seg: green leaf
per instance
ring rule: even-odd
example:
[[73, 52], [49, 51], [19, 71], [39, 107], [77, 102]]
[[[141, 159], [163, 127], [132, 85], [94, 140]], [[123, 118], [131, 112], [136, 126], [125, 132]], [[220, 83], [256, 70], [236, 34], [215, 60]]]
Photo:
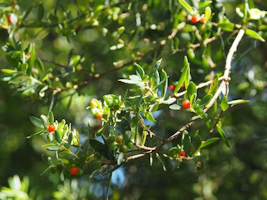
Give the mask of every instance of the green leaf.
[[191, 101], [192, 97], [191, 99], [192, 95], [196, 94], [197, 91], [196, 86], [191, 80], [187, 88], [187, 93], [188, 97], [190, 100]]
[[179, 0], [179, 2], [189, 14], [193, 14], [194, 11], [192, 7], [184, 0]]
[[200, 2], [198, 8], [200, 10], [208, 6], [213, 2], [211, 1], [203, 1], [205, 2]]
[[184, 83], [186, 79], [188, 79], [189, 64], [188, 61], [187, 57], [185, 55], [184, 60], [184, 64], [183, 71], [180, 78], [178, 83], [175, 88], [174, 93], [177, 93], [181, 87], [183, 83]]
[[59, 150], [59, 146], [49, 146], [51, 147], [47, 147], [47, 150], [52, 151], [58, 151]]
[[158, 101], [157, 103], [153, 104], [149, 110], [151, 113], [152, 113], [158, 110], [159, 105]]
[[228, 104], [227, 98], [224, 94], [220, 105], [222, 110], [222, 111], [226, 111], [228, 109], [229, 105]]
[[136, 85], [140, 87], [144, 87], [145, 86], [143, 82], [141, 81], [134, 80], [124, 79], [119, 79], [119, 81], [127, 84], [131, 84]]
[[162, 59], [160, 59], [160, 61], [159, 59], [153, 67], [151, 72], [149, 76], [151, 79], [152, 75], [153, 77], [156, 72], [157, 72], [162, 61]]
[[207, 94], [212, 94], [213, 96], [216, 92], [218, 87], [218, 75], [216, 74], [211, 84]]
[[38, 74], [41, 75], [43, 74], [45, 69], [42, 61], [38, 58], [36, 60], [36, 67], [38, 70]]
[[120, 126], [122, 133], [126, 133], [124, 132], [129, 131], [131, 130], [130, 124], [126, 118], [122, 118], [120, 125]]
[[217, 130], [219, 133], [222, 139], [226, 145], [230, 148], [230, 145], [227, 139], [223, 130], [219, 125], [218, 123], [216, 126]]
[[28, 48], [32, 51], [29, 52], [30, 54], [29, 67], [33, 67], [35, 62], [36, 55], [35, 50], [35, 45], [34, 44], [30, 44], [30, 48]]
[[38, 16], [37, 17], [38, 21], [41, 21], [44, 15], [44, 8], [42, 3], [40, 3], [38, 7], [38, 13], [37, 11]]
[[265, 42], [265, 40], [256, 32], [250, 29], [246, 29], [245, 32], [245, 34], [254, 38], [263, 42]]
[[249, 103], [251, 101], [247, 100], [240, 99], [238, 100], [233, 100], [228, 102], [229, 105], [233, 106], [239, 104]]
[[44, 115], [39, 116], [41, 117], [42, 123], [44, 127], [47, 127], [48, 125], [48, 118]]
[[151, 80], [151, 87], [154, 92], [156, 92], [159, 86], [160, 79], [159, 74], [159, 72], [157, 71], [152, 75]]
[[177, 104], [174, 104], [168, 107], [172, 110], [180, 110], [181, 108], [181, 106]]
[[210, 19], [212, 12], [210, 7], [206, 7], [205, 12], [205, 22], [208, 22], [209, 18]]
[[169, 99], [161, 101], [160, 103], [165, 104], [169, 104], [167, 105], [174, 103], [176, 100], [176, 98], [170, 97]]
[[159, 160], [162, 165], [164, 171], [166, 171], [166, 167], [163, 161], [158, 153], [156, 153], [156, 156], [158, 160]]
[[58, 130], [56, 130], [55, 133], [55, 138], [58, 143], [62, 142], [61, 141], [61, 139], [60, 134]]
[[124, 154], [122, 151], [118, 156], [117, 160], [117, 164], [120, 165], [121, 165], [122, 161], [123, 163]]
[[222, 22], [217, 25], [222, 29], [222, 30], [232, 32], [234, 30], [235, 26], [235, 24], [228, 22]]
[[98, 152], [108, 159], [110, 159], [109, 155], [109, 151], [107, 146], [102, 143], [94, 139], [89, 139], [89, 143], [92, 148], [97, 152]]
[[40, 80], [43, 81], [44, 81], [48, 78], [48, 74], [52, 72], [52, 68], [50, 68], [41, 76]]
[[219, 144], [220, 140], [220, 138], [216, 137], [212, 138], [207, 140], [208, 141], [203, 141], [200, 148], [203, 149], [207, 149], [212, 147], [218, 144]]
[[198, 135], [196, 135], [193, 140], [194, 151], [196, 151], [192, 153], [197, 154], [199, 151], [201, 146], [202, 140], [200, 136]]
[[146, 118], [152, 122], [156, 122], [156, 121], [153, 116], [152, 113], [148, 112], [147, 112], [145, 116]]
[[28, 10], [23, 13], [22, 21], [24, 21], [30, 13], [33, 7], [31, 6]]
[[54, 116], [52, 111], [49, 111], [48, 116], [48, 120], [50, 125], [54, 124]]
[[29, 136], [27, 136], [27, 139], [31, 138], [35, 136], [41, 135], [46, 132], [43, 130], [40, 131]]
[[10, 69], [1, 69], [2, 72], [6, 74], [12, 75], [18, 73], [18, 71]]
[[165, 98], [167, 92], [168, 86], [168, 78], [167, 73], [163, 70], [162, 69], [161, 77], [161, 81], [163, 81], [163, 83], [161, 85], [161, 97], [164, 98]]
[[73, 133], [71, 132], [68, 137], [68, 143], [70, 146], [73, 138]]
[[135, 63], [133, 64], [135, 65], [137, 74], [139, 75], [142, 80], [145, 74], [144, 70], [143, 69], [139, 64]]
[[208, 104], [212, 97], [212, 96], [213, 95], [209, 94], [205, 96], [201, 99], [201, 100], [199, 104], [200, 107], [202, 107]]
[[32, 116], [30, 116], [30, 120], [35, 126], [40, 128], [44, 128], [44, 127], [41, 120], [39, 118]]

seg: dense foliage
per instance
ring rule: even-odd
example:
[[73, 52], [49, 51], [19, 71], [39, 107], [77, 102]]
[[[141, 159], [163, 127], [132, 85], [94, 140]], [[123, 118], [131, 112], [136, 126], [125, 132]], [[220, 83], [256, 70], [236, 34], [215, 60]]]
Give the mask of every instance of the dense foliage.
[[267, 116], [266, 95], [266, 62], [267, 14], [264, 2], [248, 0], [243, 2], [201, 1], [170, 0], [166, 1], [151, 0], [146, 2], [140, 1], [81, 1], [11, 1], [5, 0], [0, 3], [1, 50], [0, 119], [2, 161], [0, 179], [4, 186], [0, 192], [0, 198], [16, 197], [24, 199], [98, 199], [105, 196], [114, 199], [232, 199], [267, 199], [266, 182], [266, 137], [265, 133]]

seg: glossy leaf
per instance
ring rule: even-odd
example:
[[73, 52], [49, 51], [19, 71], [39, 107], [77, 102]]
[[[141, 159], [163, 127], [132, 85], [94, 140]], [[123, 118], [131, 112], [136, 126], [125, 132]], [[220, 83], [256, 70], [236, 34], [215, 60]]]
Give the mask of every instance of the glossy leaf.
[[228, 22], [221, 22], [223, 23], [219, 23], [218, 25], [222, 30], [232, 32], [234, 30], [235, 26], [235, 24]]
[[211, 1], [203, 1], [205, 2], [200, 2], [198, 8], [199, 10], [204, 8], [208, 6], [213, 2]]
[[162, 61], [162, 59], [159, 59], [153, 67], [151, 72], [149, 76], [151, 79], [152, 75], [153, 77], [154, 75], [158, 70]]
[[228, 109], [229, 105], [228, 104], [227, 98], [224, 94], [220, 105], [222, 110], [222, 111], [226, 111]]
[[71, 145], [73, 137], [73, 133], [71, 132], [68, 137], [68, 144]]
[[190, 99], [191, 102], [191, 99], [192, 95], [196, 94], [197, 91], [196, 86], [192, 81], [191, 81], [188, 86], [187, 91], [188, 98]]
[[120, 165], [121, 165], [122, 161], [123, 163], [124, 154], [122, 151], [118, 156], [117, 160], [117, 164]]
[[234, 105], [248, 103], [251, 101], [247, 100], [240, 99], [238, 100], [233, 100], [228, 102], [228, 104], [232, 106]]
[[144, 70], [143, 69], [139, 64], [135, 63], [133, 64], [135, 65], [137, 74], [139, 75], [142, 80], [145, 74]]
[[146, 118], [152, 122], [156, 122], [156, 121], [153, 116], [152, 113], [148, 112], [147, 112], [145, 116]]
[[159, 160], [162, 165], [164, 171], [166, 171], [166, 167], [163, 161], [158, 153], [156, 153], [156, 156], [158, 160]]
[[218, 143], [219, 145], [220, 139], [221, 138], [215, 137], [210, 139], [209, 139], [206, 141], [202, 142], [201, 147], [199, 148], [204, 149], [208, 149], [212, 147], [217, 145]]
[[183, 83], [184, 83], [186, 79], [188, 79], [189, 63], [187, 58], [185, 55], [184, 60], [184, 64], [183, 71], [180, 78], [178, 83], [175, 88], [174, 93], [177, 93], [181, 87]]
[[48, 116], [49, 125], [50, 124], [54, 124], [54, 116], [52, 111], [49, 111]]
[[223, 130], [218, 123], [216, 126], [217, 130], [219, 133], [222, 139], [226, 145], [230, 148], [230, 145], [227, 139]]
[[168, 107], [172, 110], [180, 110], [181, 108], [181, 106], [177, 104], [174, 104]]
[[218, 75], [216, 75], [213, 80], [211, 84], [207, 94], [211, 94], [214, 95], [217, 90], [218, 86]]
[[62, 142], [61, 141], [61, 137], [60, 134], [58, 130], [56, 130], [55, 133], [55, 138], [58, 143]]
[[184, 0], [179, 0], [179, 2], [183, 7], [189, 14], [193, 14], [194, 11], [192, 7]]
[[265, 42], [265, 40], [256, 32], [250, 29], [246, 29], [245, 32], [245, 34], [249, 36], [254, 38], [255, 39], [259, 40], [263, 42]]
[[201, 99], [201, 100], [199, 104], [200, 107], [202, 107], [208, 104], [212, 97], [212, 96], [213, 95], [209, 94], [205, 96]]
[[206, 7], [205, 12], [205, 22], [208, 22], [211, 16], [212, 12], [210, 7]]
[[163, 70], [162, 69], [161, 78], [162, 83], [160, 83], [161, 87], [161, 97], [164, 98], [165, 98], [167, 92], [168, 86], [168, 77], [167, 73]]
[[30, 116], [30, 120], [35, 126], [40, 128], [44, 128], [44, 127], [41, 120], [39, 118], [32, 116]]

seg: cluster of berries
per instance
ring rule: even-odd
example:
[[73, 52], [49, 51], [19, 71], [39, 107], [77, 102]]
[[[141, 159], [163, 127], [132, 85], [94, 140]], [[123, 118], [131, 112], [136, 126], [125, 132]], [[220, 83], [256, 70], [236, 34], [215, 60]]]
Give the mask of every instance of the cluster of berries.
[[[189, 100], [184, 100], [182, 103], [183, 108], [185, 109], [189, 109], [191, 106], [191, 104]], [[174, 84], [170, 84], [172, 85], [169, 85], [169, 89], [172, 91], [174, 91], [176, 86]], [[184, 86], [184, 84], [182, 84], [181, 88], [185, 87]]]
[[202, 23], [202, 24], [206, 23], [205, 17], [203, 16], [199, 16], [195, 14], [193, 16], [192, 14], [190, 21], [194, 24], [198, 22]]

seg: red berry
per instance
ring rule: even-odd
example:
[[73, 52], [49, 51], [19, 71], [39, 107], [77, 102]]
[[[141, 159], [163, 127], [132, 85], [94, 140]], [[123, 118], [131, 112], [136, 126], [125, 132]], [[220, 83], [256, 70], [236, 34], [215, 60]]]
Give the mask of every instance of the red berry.
[[205, 22], [205, 18], [203, 17], [201, 17], [199, 21], [200, 23], [204, 24]]
[[100, 121], [102, 118], [102, 114], [99, 112], [98, 113], [97, 111], [96, 116]]
[[180, 154], [180, 156], [184, 157], [185, 155], [185, 151], [181, 151]]
[[9, 17], [7, 17], [7, 21], [9, 24], [12, 23], [11, 18]]
[[169, 84], [169, 89], [172, 91], [176, 90], [175, 89], [175, 85], [171, 84], [170, 86]]
[[55, 130], [55, 126], [54, 125], [50, 125], [47, 127], [47, 131], [50, 132], [54, 132]]
[[75, 166], [74, 166], [70, 168], [70, 173], [71, 175], [75, 175], [78, 174], [79, 170], [79, 168]]
[[182, 83], [181, 88], [184, 88], [184, 83]]
[[197, 15], [192, 15], [191, 20], [192, 23], [196, 23], [197, 21]]
[[182, 103], [183, 108], [186, 109], [190, 108], [190, 101], [188, 100], [184, 100]]

